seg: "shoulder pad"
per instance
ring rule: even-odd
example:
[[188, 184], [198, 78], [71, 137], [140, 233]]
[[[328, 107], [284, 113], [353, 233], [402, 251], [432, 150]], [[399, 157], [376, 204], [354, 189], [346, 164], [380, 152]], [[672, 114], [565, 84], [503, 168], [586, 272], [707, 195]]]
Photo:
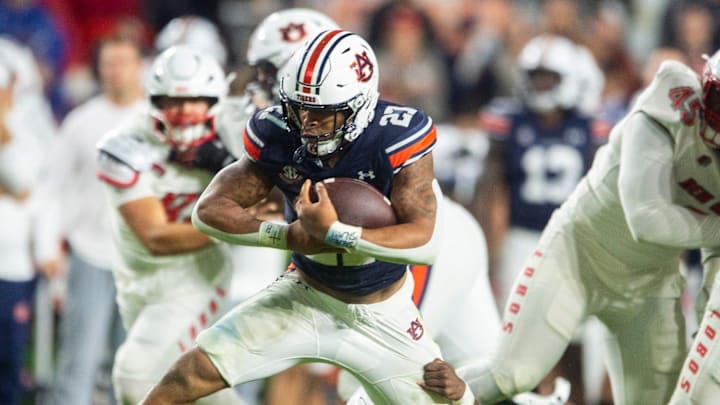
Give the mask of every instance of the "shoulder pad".
[[139, 172], [124, 163], [105, 153], [101, 152], [98, 160], [99, 166], [97, 175], [99, 179], [104, 181], [116, 187], [125, 188], [130, 187], [136, 183], [139, 177]]
[[380, 100], [376, 107], [373, 120], [366, 130], [375, 131], [380, 131], [385, 140], [390, 143], [395, 143], [397, 139], [406, 138], [410, 136], [428, 125], [428, 122], [432, 123], [431, 117], [424, 111], [415, 107], [398, 104]]
[[674, 61], [665, 61], [661, 65], [652, 82], [639, 96], [633, 108], [636, 111], [642, 111], [654, 119], [666, 125], [678, 124], [688, 119], [688, 114], [697, 114], [700, 107], [701, 95], [701, 86], [699, 76], [684, 64]]
[[118, 161], [123, 163], [135, 170], [139, 172], [148, 171], [152, 169], [154, 163], [163, 158], [160, 151], [157, 147], [146, 142], [128, 133], [114, 130], [110, 132], [102, 139], [98, 142], [97, 147], [101, 152], [111, 156]]
[[254, 115], [247, 124], [243, 133], [243, 143], [245, 155], [254, 161], [260, 161], [261, 152], [268, 144], [272, 144], [277, 138], [273, 138], [274, 134], [281, 133], [284, 138], [287, 131], [287, 126], [282, 117], [282, 109], [278, 106], [273, 106], [257, 112]]
[[[437, 130], [432, 120], [425, 112], [409, 107], [389, 104], [379, 122], [381, 126], [392, 125], [394, 130], [383, 132], [384, 150], [395, 173], [431, 152], [435, 145], [437, 138]], [[403, 123], [404, 116], [398, 113], [409, 114], [414, 111], [407, 124]], [[389, 124], [382, 124], [386, 117]], [[398, 130], [402, 126], [407, 128]]]
[[697, 78], [698, 76], [690, 67], [678, 61], [672, 60], [666, 60], [661, 63], [655, 76], [664, 76], [670, 74], [678, 74]]
[[254, 116], [255, 120], [261, 121], [266, 120], [268, 124], [270, 124], [278, 128], [284, 130], [288, 130], [287, 125], [283, 118], [282, 112], [282, 108], [278, 105], [279, 106], [273, 106], [266, 108]]

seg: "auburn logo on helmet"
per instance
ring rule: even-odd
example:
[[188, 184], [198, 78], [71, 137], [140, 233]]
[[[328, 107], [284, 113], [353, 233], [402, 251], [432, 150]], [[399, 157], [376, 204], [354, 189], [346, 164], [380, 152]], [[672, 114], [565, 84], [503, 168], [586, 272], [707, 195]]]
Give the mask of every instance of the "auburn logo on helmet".
[[289, 23], [286, 27], [280, 28], [281, 33], [283, 41], [288, 42], [296, 42], [301, 40], [305, 38], [307, 34], [303, 23], [296, 24], [294, 23]]
[[355, 61], [351, 65], [351, 67], [357, 75], [358, 82], [366, 82], [370, 80], [374, 72], [374, 66], [370, 59], [365, 51], [363, 51], [362, 54], [355, 54]]

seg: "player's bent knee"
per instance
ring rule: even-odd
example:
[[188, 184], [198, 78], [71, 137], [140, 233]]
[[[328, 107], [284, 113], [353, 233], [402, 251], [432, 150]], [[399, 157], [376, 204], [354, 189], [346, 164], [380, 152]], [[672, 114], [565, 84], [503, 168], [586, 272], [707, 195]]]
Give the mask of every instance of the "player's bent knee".
[[127, 404], [138, 404], [152, 388], [153, 382], [123, 377], [119, 377], [113, 373], [113, 384], [116, 401], [120, 404], [124, 405]]
[[119, 349], [116, 354], [112, 372], [112, 380], [116, 399], [121, 404], [137, 404], [149, 391], [155, 383], [153, 376], [148, 374], [148, 370], [152, 368], [152, 365], [148, 363], [146, 359], [135, 350], [132, 349], [132, 345], [123, 344]]
[[113, 367], [113, 377], [129, 378], [141, 378], [146, 377], [146, 370], [152, 367], [152, 364], [148, 362], [141, 352], [133, 350], [131, 346], [124, 344], [117, 351]]

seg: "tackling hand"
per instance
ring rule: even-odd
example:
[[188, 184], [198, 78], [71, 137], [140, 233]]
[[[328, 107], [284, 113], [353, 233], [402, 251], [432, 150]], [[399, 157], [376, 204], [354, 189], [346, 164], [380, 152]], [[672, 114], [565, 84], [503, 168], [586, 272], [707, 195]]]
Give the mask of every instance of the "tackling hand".
[[419, 386], [427, 391], [437, 394], [445, 398], [456, 401], [462, 398], [467, 388], [465, 382], [457, 376], [453, 367], [448, 363], [440, 359], [435, 359], [424, 366], [423, 381], [418, 382]]

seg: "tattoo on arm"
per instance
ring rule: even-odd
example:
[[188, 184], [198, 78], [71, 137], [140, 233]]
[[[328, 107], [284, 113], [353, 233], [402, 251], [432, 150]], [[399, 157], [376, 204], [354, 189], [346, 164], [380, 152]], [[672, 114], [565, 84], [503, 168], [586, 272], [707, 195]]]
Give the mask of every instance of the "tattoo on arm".
[[273, 185], [269, 178], [261, 171], [257, 165], [244, 158], [226, 167], [219, 172], [204, 191], [195, 209], [198, 216], [205, 224], [225, 232], [236, 233], [246, 233], [256, 231], [260, 222], [248, 208], [256, 204], [268, 195]]
[[428, 154], [416, 162], [402, 169], [395, 177], [393, 181], [393, 189], [391, 195], [391, 200], [397, 215], [401, 222], [408, 222], [421, 218], [425, 218], [434, 223], [435, 219], [437, 204], [434, 193], [432, 189], [432, 180], [434, 179], [432, 154]]
[[242, 207], [246, 208], [255, 204], [265, 197], [269, 193], [273, 186], [271, 181], [260, 169], [257, 165], [243, 158], [219, 173], [210, 185], [218, 196], [229, 198]]

